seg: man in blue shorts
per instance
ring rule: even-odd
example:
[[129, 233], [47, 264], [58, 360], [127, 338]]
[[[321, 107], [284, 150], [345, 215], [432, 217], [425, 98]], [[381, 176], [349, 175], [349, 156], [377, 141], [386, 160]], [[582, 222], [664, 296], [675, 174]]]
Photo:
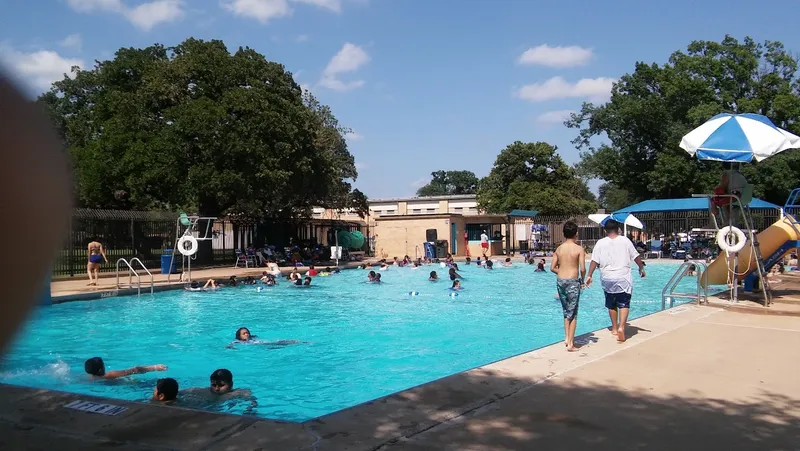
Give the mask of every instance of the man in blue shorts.
[[635, 262], [639, 268], [640, 277], [645, 278], [644, 265], [632, 242], [627, 237], [619, 235], [619, 223], [610, 218], [604, 226], [607, 236], [598, 241], [593, 250], [588, 276], [585, 283], [588, 288], [592, 284], [592, 273], [599, 267], [601, 274], [601, 283], [605, 296], [605, 305], [608, 310], [612, 325], [611, 330], [613, 335], [617, 335], [617, 341], [621, 343], [625, 341], [625, 328], [629, 312], [633, 282], [631, 272], [631, 261]]

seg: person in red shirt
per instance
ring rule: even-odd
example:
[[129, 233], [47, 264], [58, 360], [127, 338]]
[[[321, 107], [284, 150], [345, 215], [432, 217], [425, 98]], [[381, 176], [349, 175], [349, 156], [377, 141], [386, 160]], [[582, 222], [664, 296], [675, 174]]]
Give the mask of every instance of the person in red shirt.
[[306, 276], [311, 276], [309, 277], [317, 276], [318, 274], [318, 272], [312, 264], [309, 268], [308, 273], [307, 271]]

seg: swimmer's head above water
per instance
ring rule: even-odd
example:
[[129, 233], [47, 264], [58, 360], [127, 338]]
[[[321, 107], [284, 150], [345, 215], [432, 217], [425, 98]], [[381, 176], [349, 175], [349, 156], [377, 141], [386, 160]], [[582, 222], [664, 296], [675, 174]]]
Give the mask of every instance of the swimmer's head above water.
[[94, 357], [85, 361], [84, 369], [86, 373], [91, 375], [101, 377], [105, 375], [105, 367], [103, 359], [100, 357]]
[[231, 372], [226, 369], [218, 369], [211, 374], [210, 379], [210, 392], [217, 394], [224, 394], [230, 392], [233, 388], [233, 377]]
[[158, 401], [162, 402], [175, 400], [179, 391], [179, 386], [177, 381], [172, 378], [162, 378], [157, 380], [157, 383], [153, 393], [152, 399]]
[[236, 340], [242, 341], [246, 341], [250, 340], [251, 336], [249, 329], [245, 327], [240, 327], [236, 332]]

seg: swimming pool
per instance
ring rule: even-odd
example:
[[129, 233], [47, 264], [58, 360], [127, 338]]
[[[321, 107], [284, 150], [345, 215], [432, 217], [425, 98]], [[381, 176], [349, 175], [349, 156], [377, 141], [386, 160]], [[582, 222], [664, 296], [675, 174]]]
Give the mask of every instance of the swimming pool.
[[[257, 399], [256, 416], [289, 421], [303, 421], [562, 340], [563, 322], [552, 273], [533, 273], [534, 267], [520, 265], [488, 271], [476, 266], [461, 266], [464, 290], [456, 297], [449, 297], [449, 280], [428, 282], [428, 273], [434, 269], [446, 278], [446, 271], [438, 267], [392, 268], [383, 272], [383, 285], [365, 284], [366, 271], [350, 270], [328, 277], [316, 277], [312, 288], [298, 289], [285, 283], [259, 292], [252, 286], [225, 288], [215, 292], [167, 291], [150, 295], [118, 297], [84, 302], [71, 302], [38, 309], [0, 368], [0, 382], [138, 401], [149, 399], [158, 377], [174, 377], [182, 388], [207, 387], [209, 374], [217, 368], [231, 369], [236, 388], [249, 388]], [[632, 319], [661, 310], [660, 291], [676, 269], [678, 264], [655, 264], [648, 266], [648, 279], [636, 279], [631, 315]], [[169, 371], [139, 375], [115, 383], [89, 382], [83, 368], [85, 359], [102, 355], [109, 370], [163, 362]], [[599, 282], [582, 295], [577, 334], [609, 326]], [[255, 345], [225, 348], [233, 340], [236, 329], [245, 326], [262, 340], [298, 340], [306, 343], [276, 349]], [[249, 403], [198, 406], [241, 415]], [[409, 297], [409, 291], [418, 291], [420, 296]]]

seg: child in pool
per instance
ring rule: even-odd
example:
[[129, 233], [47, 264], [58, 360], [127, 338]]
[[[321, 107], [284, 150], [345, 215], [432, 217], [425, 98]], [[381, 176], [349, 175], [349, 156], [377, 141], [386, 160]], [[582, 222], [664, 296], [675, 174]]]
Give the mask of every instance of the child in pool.
[[464, 288], [461, 287], [460, 280], [456, 280], [458, 279], [454, 280], [453, 279], [453, 283], [450, 289], [452, 291], [460, 291]]
[[162, 378], [157, 380], [156, 386], [153, 393], [152, 400], [162, 402], [168, 402], [176, 400], [179, 389], [178, 382], [172, 378]]
[[376, 276], [376, 275], [375, 271], [370, 271], [368, 274], [368, 283], [375, 282]]
[[94, 357], [85, 361], [84, 369], [86, 373], [90, 375], [90, 380], [97, 380], [104, 379], [106, 380], [115, 379], [128, 376], [135, 374], [140, 374], [157, 371], [166, 371], [167, 369], [166, 365], [161, 364], [145, 366], [139, 366], [123, 370], [109, 371], [107, 373], [103, 359], [100, 357]]
[[436, 271], [432, 271], [430, 272], [429, 281], [438, 281], [439, 279], [438, 275]]
[[242, 327], [236, 330], [235, 340], [226, 347], [233, 350], [236, 344], [251, 344], [264, 345], [277, 348], [295, 344], [300, 344], [301, 342], [297, 340], [280, 340], [272, 342], [259, 341], [256, 336], [251, 334], [248, 328]]
[[182, 393], [191, 397], [198, 397], [206, 401], [210, 401], [214, 403], [237, 399], [240, 399], [251, 402], [246, 412], [247, 413], [257, 406], [257, 400], [252, 394], [250, 390], [244, 389], [233, 389], [233, 378], [232, 373], [228, 370], [223, 368], [215, 370], [210, 377], [209, 389], [197, 388], [193, 388], [183, 391]]

